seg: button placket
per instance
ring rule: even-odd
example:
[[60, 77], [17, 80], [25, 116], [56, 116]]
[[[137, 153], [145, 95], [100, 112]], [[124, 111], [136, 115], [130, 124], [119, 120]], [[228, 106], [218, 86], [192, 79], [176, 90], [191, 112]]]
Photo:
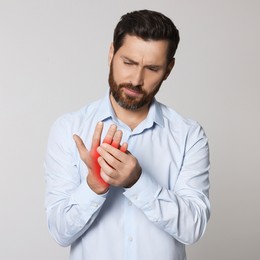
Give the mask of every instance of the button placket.
[[135, 249], [135, 245], [134, 241], [135, 237], [135, 226], [134, 209], [132, 201], [126, 198], [125, 199], [125, 217], [124, 234], [125, 234], [124, 238], [126, 250], [125, 252], [125, 256], [124, 260], [130, 260], [134, 259]]

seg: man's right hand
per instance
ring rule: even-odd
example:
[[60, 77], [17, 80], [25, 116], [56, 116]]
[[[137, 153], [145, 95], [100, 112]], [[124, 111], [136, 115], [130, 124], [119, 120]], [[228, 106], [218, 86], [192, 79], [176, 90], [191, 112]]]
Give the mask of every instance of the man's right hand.
[[[102, 179], [100, 175], [100, 166], [97, 160], [100, 155], [97, 153], [97, 149], [100, 145], [101, 140], [101, 136], [103, 128], [103, 123], [99, 122], [96, 126], [93, 136], [92, 141], [91, 149], [89, 152], [84, 144], [81, 138], [77, 135], [73, 135], [74, 139], [80, 155], [80, 157], [86, 165], [88, 169], [87, 182], [89, 186], [94, 192], [98, 194], [102, 194], [106, 192], [109, 188], [109, 184]], [[105, 143], [111, 144], [114, 148], [119, 148], [122, 137], [122, 131], [117, 130], [117, 126], [113, 124], [110, 127], [103, 141]], [[125, 152], [127, 145], [123, 144], [120, 150]]]

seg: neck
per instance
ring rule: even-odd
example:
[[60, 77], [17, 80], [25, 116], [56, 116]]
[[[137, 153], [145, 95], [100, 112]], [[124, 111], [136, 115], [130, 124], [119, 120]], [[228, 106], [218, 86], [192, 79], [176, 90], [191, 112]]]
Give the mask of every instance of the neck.
[[149, 109], [149, 105], [145, 105], [145, 106], [139, 109], [135, 110], [134, 111], [123, 108], [117, 103], [111, 93], [110, 96], [110, 100], [113, 108], [118, 119], [120, 120], [131, 128], [132, 130], [138, 126], [146, 117], [148, 113]]

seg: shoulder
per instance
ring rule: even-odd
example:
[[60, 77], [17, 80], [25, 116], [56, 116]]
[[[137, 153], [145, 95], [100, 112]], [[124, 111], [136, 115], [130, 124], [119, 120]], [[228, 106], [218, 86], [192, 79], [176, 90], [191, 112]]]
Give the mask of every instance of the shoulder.
[[192, 147], [197, 143], [203, 146], [207, 146], [208, 144], [208, 139], [204, 130], [200, 123], [198, 121], [188, 118], [186, 118], [181, 115], [173, 109], [165, 105], [160, 103], [160, 105], [162, 112], [164, 120], [164, 126], [169, 133], [175, 138], [180, 139], [185, 145], [187, 150], [188, 149]]
[[198, 140], [203, 139], [207, 142], [207, 137], [203, 128], [199, 122], [193, 119], [184, 117], [172, 108], [161, 103], [158, 103], [159, 106], [162, 112], [164, 127], [167, 132], [172, 134], [174, 136], [179, 138], [186, 143], [186, 142], [190, 141], [194, 141], [196, 142]]
[[200, 125], [197, 121], [196, 121], [192, 119], [184, 117], [175, 110], [174, 109], [159, 102], [158, 103], [158, 104], [162, 112], [163, 117], [165, 125], [172, 129], [180, 129], [185, 130], [193, 129], [201, 126]]
[[64, 151], [68, 151], [75, 148], [74, 140], [73, 139], [73, 135], [79, 133], [86, 123], [88, 118], [92, 117], [99, 105], [99, 101], [95, 101], [83, 107], [79, 110], [74, 112], [64, 114], [57, 118], [52, 125], [49, 132], [48, 141], [48, 150], [54, 150], [58, 147]]

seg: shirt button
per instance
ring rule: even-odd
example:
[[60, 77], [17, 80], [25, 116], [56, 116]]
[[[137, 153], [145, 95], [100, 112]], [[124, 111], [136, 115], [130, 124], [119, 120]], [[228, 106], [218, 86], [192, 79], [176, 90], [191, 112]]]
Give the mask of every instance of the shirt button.
[[138, 196], [137, 195], [133, 195], [133, 199], [136, 200], [138, 199]]
[[130, 235], [128, 239], [131, 243], [133, 241], [133, 237], [131, 236]]
[[99, 205], [97, 203], [93, 203], [93, 205], [96, 209]]
[[132, 202], [130, 201], [128, 201], [128, 205], [131, 206], [132, 206]]

